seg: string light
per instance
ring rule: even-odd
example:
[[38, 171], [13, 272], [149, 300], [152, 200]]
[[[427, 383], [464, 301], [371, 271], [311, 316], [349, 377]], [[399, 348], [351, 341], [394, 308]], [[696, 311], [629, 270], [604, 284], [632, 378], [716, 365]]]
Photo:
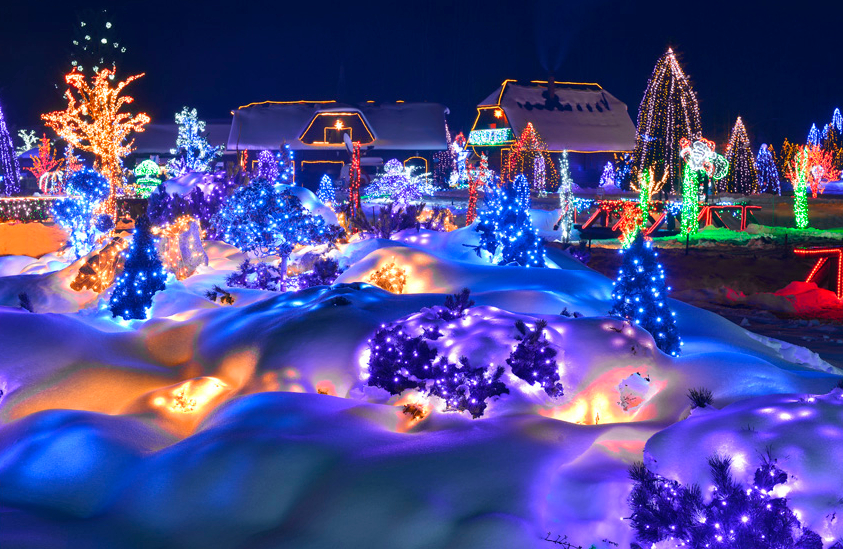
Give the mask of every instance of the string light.
[[683, 176], [681, 219], [681, 232], [686, 235], [698, 233], [699, 228], [699, 196], [700, 186], [699, 175], [705, 171], [693, 169], [692, 164], [687, 162], [684, 169]]
[[470, 225], [476, 218], [476, 207], [478, 195], [478, 191], [481, 186], [488, 186], [494, 184], [494, 173], [488, 168], [488, 157], [485, 153], [481, 153], [480, 158], [479, 167], [475, 168], [470, 171], [469, 188], [469, 195], [466, 219], [466, 225]]
[[807, 283], [814, 282], [816, 276], [824, 265], [831, 259], [836, 259], [837, 269], [836, 285], [835, 292], [838, 299], [843, 300], [843, 247], [820, 247], [818, 248], [797, 248], [793, 250], [795, 255], [811, 257], [818, 257], [817, 262], [812, 269], [805, 281]]
[[14, 150], [14, 146], [6, 125], [4, 114], [0, 107], [0, 193], [10, 196], [19, 193], [20, 189], [19, 183], [21, 175], [20, 167]]
[[[502, 167], [502, 174], [504, 181], [513, 181], [517, 175], [533, 172], [533, 179], [530, 183], [531, 187], [538, 192], [544, 192], [549, 188], [555, 188], [558, 183], [559, 176], [545, 144], [532, 124], [529, 122], [513, 145], [508, 157]], [[545, 172], [544, 177], [538, 179], [535, 173], [537, 156], [541, 156]]]
[[728, 175], [721, 182], [721, 191], [745, 194], [755, 194], [759, 193], [758, 182], [758, 176], [745, 127], [740, 116], [738, 117], [732, 130], [726, 150], [726, 159], [729, 165]]
[[360, 142], [354, 142], [353, 147], [352, 158], [349, 177], [349, 191], [350, 213], [352, 218], [356, 217], [361, 206], [360, 195], [361, 172], [360, 161]]
[[336, 191], [330, 176], [327, 174], [323, 174], [318, 187], [316, 195], [317, 199], [324, 204], [329, 205], [334, 204]]
[[167, 172], [175, 178], [193, 172], [203, 173], [210, 171], [211, 164], [224, 153], [224, 145], [214, 147], [209, 143], [205, 134], [206, 123], [198, 118], [198, 113], [196, 109], [188, 109], [185, 105], [181, 112], [175, 114], [175, 121], [178, 126], [178, 134], [175, 149], [171, 149], [170, 153], [176, 156], [167, 164]]
[[701, 126], [699, 109], [696, 96], [672, 49], [668, 49], [666, 53], [659, 59], [648, 82], [639, 108], [636, 143], [633, 155], [633, 162], [640, 173], [651, 167], [655, 168], [655, 175], [660, 178], [667, 174], [667, 187], [669, 192], [679, 187], [680, 169], [679, 142], [681, 138], [695, 139], [701, 135]]
[[563, 150], [560, 159], [560, 166], [559, 171], [560, 177], [559, 196], [561, 213], [556, 225], [561, 229], [561, 237], [563, 242], [569, 242], [574, 225], [576, 210], [575, 198], [573, 192], [573, 181], [570, 173], [567, 150]]
[[178, 218], [173, 222], [160, 226], [151, 228], [152, 234], [158, 237], [157, 250], [166, 270], [175, 274], [178, 280], [184, 280], [193, 274], [198, 266], [202, 264], [208, 265], [208, 257], [201, 242], [203, 237], [198, 220], [190, 216], [185, 215]]
[[36, 145], [39, 141], [34, 130], [18, 129], [18, 137], [22, 140], [23, 144], [15, 149], [16, 154], [19, 156], [27, 152], [36, 147]]
[[36, 221], [41, 222], [50, 220], [52, 216], [52, 208], [57, 201], [68, 200], [63, 197], [8, 197], [4, 198], [0, 198], [0, 222], [16, 221], [21, 222], [29, 222]]
[[451, 188], [464, 188], [468, 183], [468, 174], [466, 161], [470, 153], [467, 149], [465, 136], [460, 131], [449, 146], [449, 151], [453, 159], [454, 170], [450, 173], [449, 184]]
[[393, 257], [390, 261], [380, 268], [375, 270], [363, 280], [371, 284], [379, 287], [391, 293], [398, 294], [402, 294], [406, 281], [406, 269], [397, 265]]
[[[97, 158], [97, 166], [109, 182], [111, 190], [103, 206], [104, 212], [115, 218], [115, 198], [123, 183], [122, 158], [132, 153], [134, 141], [125, 142], [131, 132], [141, 132], [151, 120], [144, 112], [136, 115], [120, 112], [121, 108], [135, 100], [130, 96], [120, 96], [124, 88], [144, 74], [131, 76], [111, 89], [108, 78], [115, 73], [105, 67], [93, 77], [93, 86], [89, 86], [83, 74], [72, 72], [64, 78], [70, 87], [65, 94], [68, 104], [67, 109], [42, 115], [42, 120], [73, 148], [93, 153]], [[79, 100], [73, 95], [73, 89], [80, 95]]]
[[809, 153], [806, 147], [801, 147], [796, 153], [793, 159], [793, 165], [788, 167], [787, 176], [793, 184], [794, 194], [794, 203], [793, 207], [795, 220], [798, 229], [806, 229], [809, 225], [809, 219], [807, 197], [808, 183], [807, 178], [809, 171]]
[[483, 129], [470, 131], [468, 141], [468, 145], [472, 146], [487, 147], [493, 147], [506, 145], [515, 141], [515, 137], [511, 128], [505, 128]]
[[[62, 179], [58, 178], [59, 186], [48, 186], [50, 179], [43, 177], [55, 171], [61, 167], [63, 160], [56, 158], [49, 140], [44, 133], [39, 146], [39, 155], [32, 157], [33, 166], [24, 169], [31, 172], [39, 182], [39, 187], [42, 193], [46, 194], [52, 192], [58, 195], [62, 191], [60, 183]], [[53, 178], [52, 182], [57, 181]]]
[[428, 178], [428, 174], [415, 175], [413, 167], [405, 167], [398, 159], [391, 159], [384, 164], [384, 173], [376, 179], [362, 191], [366, 197], [386, 197], [398, 204], [403, 206], [420, 201], [424, 195], [432, 195], [437, 191]]
[[154, 161], [150, 159], [146, 159], [139, 163], [135, 168], [133, 172], [136, 178], [134, 185], [135, 194], [141, 198], [148, 198], [153, 191], [162, 183], [159, 177], [161, 170], [160, 166]]
[[97, 253], [90, 257], [80, 269], [69, 287], [75, 291], [81, 291], [87, 289], [98, 293], [102, 293], [111, 286], [118, 270], [120, 270], [123, 258], [122, 253], [128, 246], [129, 241], [120, 237], [115, 237]]

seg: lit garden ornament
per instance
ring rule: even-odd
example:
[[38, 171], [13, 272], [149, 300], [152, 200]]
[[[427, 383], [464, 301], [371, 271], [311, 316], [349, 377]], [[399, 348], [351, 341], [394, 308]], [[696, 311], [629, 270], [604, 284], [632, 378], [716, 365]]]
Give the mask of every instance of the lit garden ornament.
[[18, 156], [27, 152], [36, 147], [39, 140], [38, 139], [34, 130], [19, 129], [18, 132], [18, 136], [21, 140], [23, 144], [15, 149]]
[[159, 177], [161, 169], [157, 163], [150, 159], [146, 159], [137, 165], [133, 173], [136, 177], [135, 184], [135, 193], [141, 198], [148, 198], [153, 191], [162, 183]]
[[[56, 157], [49, 140], [44, 133], [38, 148], [39, 154], [31, 158], [33, 166], [24, 168], [34, 175], [39, 181], [39, 187], [42, 193], [47, 194], [59, 194], [61, 191], [61, 177], [44, 177], [54, 173], [60, 176], [59, 170], [64, 161]], [[54, 185], [57, 181], [60, 185]]]

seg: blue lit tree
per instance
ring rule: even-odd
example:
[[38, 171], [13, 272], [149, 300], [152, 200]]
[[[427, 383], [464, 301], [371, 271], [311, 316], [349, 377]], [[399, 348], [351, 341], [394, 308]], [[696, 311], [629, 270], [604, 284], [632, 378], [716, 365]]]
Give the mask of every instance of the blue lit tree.
[[316, 196], [318, 200], [325, 204], [333, 204], [336, 200], [336, 190], [330, 176], [324, 174], [321, 179], [317, 191]]
[[68, 233], [68, 244], [77, 259], [89, 253], [93, 248], [97, 238], [102, 231], [98, 230], [94, 213], [97, 208], [108, 196], [110, 192], [110, 183], [103, 175], [93, 169], [83, 169], [73, 173], [67, 181], [65, 188], [68, 198], [55, 201], [52, 211], [53, 217], [57, 224]]
[[15, 151], [12, 139], [7, 128], [2, 108], [0, 108], [0, 193], [9, 196], [16, 194], [20, 191], [19, 183], [21, 172]]
[[528, 211], [531, 206], [530, 181], [522, 174], [517, 174], [512, 183], [512, 187], [515, 194], [515, 198], [517, 202], [523, 210]]
[[814, 145], [819, 146], [821, 141], [821, 136], [816, 124], [812, 124], [808, 134], [807, 141], [807, 145]]
[[477, 248], [478, 255], [484, 250], [491, 254], [491, 262], [500, 265], [518, 265], [528, 267], [545, 267], [543, 246], [537, 230], [533, 225], [528, 211], [524, 209], [512, 190], [492, 185], [487, 187], [487, 201], [488, 209], [480, 214], [475, 229], [480, 235], [480, 242]]
[[147, 315], [147, 310], [151, 305], [154, 294], [165, 288], [166, 273], [157, 251], [156, 242], [150, 231], [150, 224], [148, 216], [144, 215], [139, 217], [135, 224], [134, 237], [122, 272], [115, 282], [113, 292], [109, 302], [109, 307], [114, 317], [121, 316], [124, 320], [135, 319], [145, 319]]
[[211, 220], [210, 224], [222, 240], [258, 257], [277, 255], [281, 258], [280, 272], [285, 273], [289, 256], [297, 245], [315, 245], [334, 241], [344, 232], [340, 227], [328, 225], [322, 217], [310, 213], [296, 196], [287, 190], [278, 192], [271, 183], [263, 179], [255, 179], [249, 185], [239, 188], [225, 203]]
[[292, 186], [295, 185], [295, 155], [290, 145], [285, 142], [280, 146], [280, 152], [276, 154], [279, 171], [279, 183]]
[[663, 268], [657, 259], [658, 253], [644, 237], [639, 233], [628, 248], [619, 250], [623, 255], [622, 266], [612, 294], [614, 304], [609, 314], [621, 317], [648, 331], [653, 337], [658, 348], [669, 355], [679, 356], [682, 344], [674, 318], [675, 314], [667, 306], [667, 294], [670, 289], [666, 284]]
[[780, 177], [773, 154], [772, 145], [762, 144], [756, 157], [755, 163], [758, 176], [759, 188], [761, 193], [770, 192], [781, 196], [781, 184]]
[[205, 122], [198, 119], [197, 110], [184, 107], [180, 113], [176, 113], [175, 120], [178, 125], [178, 135], [175, 149], [171, 149], [170, 153], [176, 155], [169, 163], [167, 168], [169, 173], [176, 177], [193, 172], [209, 172], [211, 164], [223, 154], [224, 146], [213, 146], [209, 144], [205, 130]]

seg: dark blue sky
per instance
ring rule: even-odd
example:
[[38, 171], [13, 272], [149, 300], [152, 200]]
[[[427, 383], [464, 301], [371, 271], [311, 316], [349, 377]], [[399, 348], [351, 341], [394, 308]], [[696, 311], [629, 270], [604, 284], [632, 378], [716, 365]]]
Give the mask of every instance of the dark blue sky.
[[[841, 39], [837, 29], [843, 21], [843, 10], [838, 2], [804, 2], [779, 8], [772, 2], [645, 2], [597, 0], [575, 2], [544, 0], [464, 2], [434, 0], [425, 2], [371, 1], [184, 2], [151, 0], [110, 6], [117, 38], [128, 48], [119, 71], [124, 75], [145, 71], [147, 75], [127, 89], [155, 121], [172, 120], [173, 113], [184, 105], [195, 106], [205, 119], [225, 118], [233, 108], [251, 101], [336, 98], [341, 66], [344, 70], [347, 100], [429, 100], [449, 105], [453, 127], [467, 131], [475, 113], [473, 107], [506, 78], [545, 79], [547, 66], [558, 64], [555, 75], [558, 80], [597, 82], [628, 105], [634, 122], [642, 93], [656, 59], [671, 45], [678, 51], [698, 94], [706, 135], [722, 143], [736, 116], [742, 115], [755, 148], [763, 141], [804, 140], [811, 123], [829, 121], [833, 108], [843, 103], [843, 69], [840, 65]], [[0, 79], [0, 99], [10, 126], [39, 125], [38, 114], [63, 107], [56, 87], [69, 65], [70, 45], [80, 8], [102, 7], [96, 3], [60, 3], [46, 0], [28, 5], [20, 1], [4, 6], [0, 29], [3, 70]]]

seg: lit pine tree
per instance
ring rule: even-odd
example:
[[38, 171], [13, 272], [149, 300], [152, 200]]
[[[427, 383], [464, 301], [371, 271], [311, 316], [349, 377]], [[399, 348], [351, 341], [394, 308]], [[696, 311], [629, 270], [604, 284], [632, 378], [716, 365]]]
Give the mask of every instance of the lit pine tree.
[[[505, 162], [502, 170], [503, 180], [512, 182], [518, 174], [530, 174], [533, 180], [529, 183], [538, 192], [544, 192], [548, 188], [555, 188], [558, 182], [558, 174], [545, 144], [531, 123], [528, 123], [517, 140], [512, 146], [510, 153]], [[542, 161], [538, 164], [544, 167], [543, 177], [536, 175], [536, 159], [541, 155]]]
[[134, 238], [125, 263], [123, 271], [116, 281], [109, 305], [113, 317], [121, 316], [124, 320], [135, 319], [145, 319], [147, 315], [147, 309], [151, 306], [154, 294], [165, 289], [166, 272], [159, 257], [155, 241], [150, 230], [149, 218], [145, 214], [136, 220]]
[[515, 194], [516, 201], [523, 210], [528, 212], [531, 207], [531, 200], [530, 185], [528, 179], [523, 174], [519, 174], [514, 179], [512, 183], [512, 187]]
[[668, 192], [679, 188], [681, 181], [680, 139], [685, 138], [692, 140], [701, 134], [700, 114], [696, 96], [688, 79], [682, 70], [672, 49], [669, 50], [658, 60], [645, 90], [638, 112], [638, 130], [633, 157], [633, 164], [640, 173], [654, 167], [654, 177], [659, 180], [667, 173], [666, 188]]
[[560, 184], [559, 188], [560, 208], [560, 216], [557, 222], [557, 226], [561, 231], [562, 242], [569, 242], [574, 225], [575, 204], [573, 190], [573, 182], [570, 173], [567, 150], [563, 150], [560, 160]]
[[820, 145], [821, 138], [820, 133], [818, 129], [815, 124], [812, 124], [807, 137], [807, 141], [806, 141], [808, 145], [816, 146]]
[[280, 146], [280, 152], [276, 154], [276, 158], [279, 172], [278, 177], [279, 177], [278, 182], [287, 185], [295, 185], [295, 164], [294, 153], [290, 145], [285, 142]]
[[169, 151], [176, 156], [169, 163], [167, 169], [172, 176], [176, 177], [193, 172], [208, 172], [212, 163], [222, 155], [225, 146], [214, 147], [208, 142], [205, 130], [205, 122], [198, 119], [197, 109], [190, 109], [183, 107], [182, 111], [175, 114], [175, 120], [178, 127], [178, 134], [175, 148]]
[[516, 198], [513, 190], [505, 187], [492, 186], [486, 190], [490, 208], [480, 214], [478, 223], [475, 229], [480, 235], [480, 242], [476, 249], [479, 256], [483, 249], [491, 254], [491, 262], [500, 265], [518, 265], [526, 267], [545, 267], [544, 253], [541, 239], [532, 223], [529, 212], [524, 209]]
[[762, 144], [756, 157], [755, 164], [758, 176], [759, 188], [760, 193], [768, 192], [781, 196], [781, 186], [780, 175], [775, 162], [774, 151], [772, 145]]
[[253, 177], [257, 179], [264, 179], [273, 184], [277, 182], [279, 178], [279, 174], [278, 163], [274, 156], [270, 151], [265, 150], [259, 152], [257, 156], [258, 162]]
[[726, 151], [726, 159], [729, 165], [729, 170], [726, 177], [721, 182], [721, 192], [748, 194], [758, 194], [758, 176], [748, 137], [742, 119], [738, 117], [732, 131]]
[[329, 175], [323, 174], [318, 187], [316, 195], [318, 200], [325, 204], [333, 204], [335, 201], [335, 187]]
[[658, 254], [649, 241], [645, 241], [644, 237], [639, 233], [628, 248], [620, 250], [623, 255], [622, 266], [612, 294], [614, 304], [609, 314], [621, 317], [648, 331], [653, 337], [658, 348], [668, 354], [678, 357], [682, 343], [674, 319], [675, 314], [667, 306], [667, 294], [670, 289], [666, 284], [663, 266], [657, 261]]
[[21, 170], [16, 156], [12, 139], [7, 128], [4, 116], [0, 107], [0, 193], [9, 196], [16, 194], [20, 191], [19, 181], [21, 174]]

